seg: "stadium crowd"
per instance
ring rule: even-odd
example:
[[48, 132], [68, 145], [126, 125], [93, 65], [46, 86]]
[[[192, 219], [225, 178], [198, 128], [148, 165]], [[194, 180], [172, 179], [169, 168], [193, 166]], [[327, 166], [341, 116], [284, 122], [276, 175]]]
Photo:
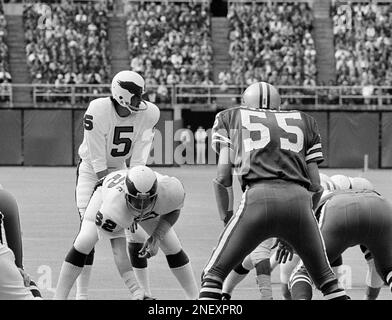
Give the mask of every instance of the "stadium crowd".
[[9, 51], [8, 47], [6, 43], [7, 29], [7, 22], [4, 13], [2, 5], [0, 5], [0, 102], [8, 101], [9, 99], [10, 86], [8, 84], [12, 82], [11, 75], [9, 71], [8, 61], [9, 57]]
[[265, 81], [279, 85], [315, 85], [317, 69], [315, 64], [316, 54], [313, 38], [311, 34], [313, 17], [311, 9], [307, 3], [244, 3], [238, 2], [229, 4], [228, 12], [230, 45], [229, 54], [231, 58], [231, 68], [219, 78], [229, 84], [244, 84], [248, 85], [257, 81]]
[[109, 47], [108, 43], [107, 26], [108, 21], [106, 9], [101, 2], [90, 2], [69, 4], [66, 0], [59, 3], [43, 3], [25, 4], [23, 16], [26, 44], [26, 54], [27, 62], [34, 83], [54, 83], [59, 86], [56, 90], [62, 90], [60, 84], [104, 84], [109, 82], [110, 72]]
[[[345, 86], [362, 86], [362, 94], [365, 98], [365, 103], [370, 103], [371, 99], [366, 99], [366, 97], [380, 93], [373, 86], [392, 86], [392, 48], [391, 44], [392, 26], [392, 3], [355, 3], [350, 6], [339, 6], [335, 3], [333, 9], [335, 54], [337, 77], [337, 84]], [[348, 89], [348, 94], [355, 93], [355, 89]]]
[[198, 85], [211, 83], [212, 69], [212, 51], [210, 29], [210, 19], [208, 3], [194, 3], [190, 2], [184, 3], [165, 2], [159, 3], [143, 3], [128, 2], [125, 8], [125, 15], [127, 19], [127, 30], [131, 69], [144, 75], [146, 80], [146, 86], [158, 86], [156, 92], [156, 102], [166, 102], [170, 97], [170, 86], [174, 84], [189, 84]]

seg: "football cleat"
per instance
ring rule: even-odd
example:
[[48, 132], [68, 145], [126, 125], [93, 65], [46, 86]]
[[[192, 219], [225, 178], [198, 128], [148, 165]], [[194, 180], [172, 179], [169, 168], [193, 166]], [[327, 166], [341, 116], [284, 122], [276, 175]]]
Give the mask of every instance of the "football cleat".
[[270, 109], [275, 109], [280, 110], [281, 99], [279, 94], [276, 88], [270, 84], [265, 82], [258, 82], [249, 86], [244, 92], [242, 96], [242, 104], [247, 107], [253, 108]]

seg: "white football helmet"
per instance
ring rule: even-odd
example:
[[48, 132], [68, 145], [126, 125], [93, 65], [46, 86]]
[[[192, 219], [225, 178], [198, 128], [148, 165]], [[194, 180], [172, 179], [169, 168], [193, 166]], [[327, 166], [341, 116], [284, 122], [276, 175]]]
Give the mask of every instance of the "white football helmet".
[[352, 189], [352, 185], [351, 180], [353, 180], [349, 177], [344, 175], [338, 174], [339, 175], [334, 175], [330, 177], [331, 179], [340, 190], [343, 190]]
[[324, 191], [331, 191], [338, 190], [339, 188], [332, 180], [330, 177], [322, 173], [319, 173], [320, 177], [320, 183], [323, 188], [324, 188]]
[[137, 73], [133, 71], [125, 70], [118, 73], [113, 77], [111, 85], [111, 92], [112, 96], [117, 102], [120, 106], [127, 108], [131, 112], [138, 112], [146, 109], [147, 105], [143, 101], [142, 96], [144, 92], [145, 82], [142, 76]]
[[364, 178], [360, 177], [353, 177], [351, 181], [352, 187], [352, 189], [369, 190], [375, 191], [375, 188], [373, 184], [368, 180]]
[[135, 211], [138, 213], [137, 218], [141, 219], [146, 214], [150, 213], [153, 209], [157, 199], [157, 188], [158, 186], [157, 177], [153, 170], [143, 165], [139, 165], [129, 169], [125, 181], [125, 197], [127, 202], [127, 206], [133, 211]]
[[242, 96], [242, 104], [248, 107], [253, 108], [271, 109], [275, 109], [279, 110], [281, 102], [280, 96], [276, 88], [270, 84], [265, 82], [258, 82], [249, 86], [244, 92]]

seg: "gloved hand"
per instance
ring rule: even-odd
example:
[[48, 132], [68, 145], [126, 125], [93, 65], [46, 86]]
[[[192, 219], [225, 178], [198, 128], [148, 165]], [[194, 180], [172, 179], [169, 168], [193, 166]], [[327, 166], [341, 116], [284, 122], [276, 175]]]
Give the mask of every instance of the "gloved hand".
[[158, 253], [159, 247], [159, 239], [153, 236], [150, 236], [145, 242], [139, 252], [139, 257], [142, 258], [150, 258], [154, 256]]
[[284, 263], [287, 261], [291, 261], [293, 257], [294, 251], [292, 247], [286, 242], [280, 239], [277, 239], [275, 243], [272, 247], [271, 249], [278, 247], [276, 254], [276, 261], [278, 261], [280, 263]]

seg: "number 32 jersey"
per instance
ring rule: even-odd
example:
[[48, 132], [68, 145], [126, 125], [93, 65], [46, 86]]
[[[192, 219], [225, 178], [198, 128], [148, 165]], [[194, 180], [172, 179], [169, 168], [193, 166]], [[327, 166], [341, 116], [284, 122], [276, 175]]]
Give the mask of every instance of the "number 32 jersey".
[[236, 173], [243, 188], [253, 181], [268, 179], [281, 179], [295, 182], [309, 188], [310, 182], [307, 170], [307, 163], [312, 162], [321, 163], [323, 159], [321, 140], [316, 121], [308, 114], [295, 110], [282, 110], [254, 109], [241, 106], [225, 110], [217, 114], [212, 131], [212, 147], [218, 154], [222, 146], [226, 146], [233, 150], [235, 155], [234, 164]]
[[96, 173], [108, 169], [118, 169], [124, 167], [124, 161], [131, 157], [131, 166], [136, 165], [146, 165], [151, 147], [154, 134], [154, 127], [158, 121], [160, 116], [160, 111], [156, 105], [146, 101], [142, 102], [147, 104], [147, 109], [138, 113], [134, 113], [126, 117], [120, 117], [117, 113], [109, 97], [95, 99], [91, 101], [84, 117], [84, 136], [83, 141], [79, 148], [79, 155], [82, 160], [90, 164]]
[[159, 174], [156, 172], [158, 186], [157, 191], [158, 195], [157, 200], [151, 212], [144, 215], [142, 219], [136, 218], [139, 214], [128, 207], [125, 197], [125, 179], [127, 174], [127, 170], [120, 170], [111, 173], [105, 178], [101, 189], [102, 203], [96, 218], [96, 225], [109, 235], [118, 233], [131, 226], [133, 222], [141, 222], [164, 215], [180, 209], [184, 206], [185, 192], [183, 185], [177, 178]]

